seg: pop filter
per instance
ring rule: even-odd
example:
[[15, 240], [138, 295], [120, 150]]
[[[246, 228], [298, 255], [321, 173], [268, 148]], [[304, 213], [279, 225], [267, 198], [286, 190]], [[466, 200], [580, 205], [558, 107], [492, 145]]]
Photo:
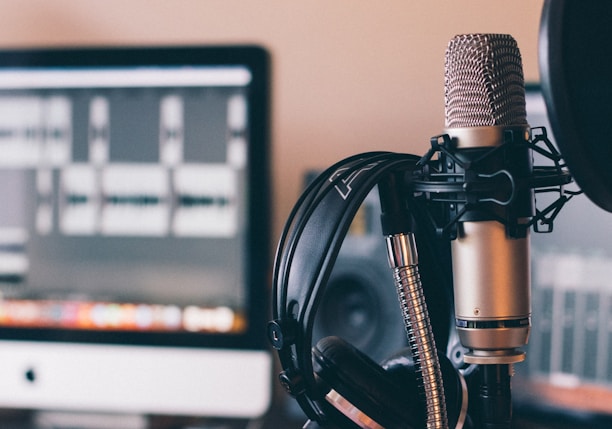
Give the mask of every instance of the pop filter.
[[545, 0], [541, 21], [539, 40], [539, 60], [543, 94], [545, 99], [553, 134], [573, 176], [589, 199], [606, 211], [612, 212], [612, 26], [612, 2], [595, 0], [580, 1], [564, 0]]

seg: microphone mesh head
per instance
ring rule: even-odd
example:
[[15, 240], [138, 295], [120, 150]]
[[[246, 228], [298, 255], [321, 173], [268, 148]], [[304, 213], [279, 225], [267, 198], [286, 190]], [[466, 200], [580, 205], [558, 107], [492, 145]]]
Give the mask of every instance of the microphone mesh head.
[[471, 34], [455, 36], [449, 43], [445, 59], [445, 115], [447, 128], [490, 126], [504, 126], [527, 125], [525, 105], [525, 92], [521, 56], [516, 42], [512, 36], [501, 34]]

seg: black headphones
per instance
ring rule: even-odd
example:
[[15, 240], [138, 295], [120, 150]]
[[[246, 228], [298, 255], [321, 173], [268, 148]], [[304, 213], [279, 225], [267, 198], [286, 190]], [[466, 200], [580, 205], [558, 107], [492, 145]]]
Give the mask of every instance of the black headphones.
[[[413, 173], [420, 158], [413, 155], [384, 152], [372, 152], [352, 156], [337, 163], [318, 176], [306, 189], [292, 210], [278, 244], [273, 276], [273, 321], [268, 324], [268, 336], [279, 357], [283, 370], [279, 377], [282, 384], [297, 401], [312, 423], [323, 427], [401, 428], [419, 428], [425, 425], [425, 411], [419, 389], [410, 350], [401, 350], [380, 365], [339, 337], [322, 338], [313, 348], [312, 341], [315, 315], [340, 248], [352, 220], [366, 196], [384, 177], [394, 172]], [[460, 411], [465, 405], [461, 377], [443, 353], [439, 353], [450, 427], [461, 421]]]

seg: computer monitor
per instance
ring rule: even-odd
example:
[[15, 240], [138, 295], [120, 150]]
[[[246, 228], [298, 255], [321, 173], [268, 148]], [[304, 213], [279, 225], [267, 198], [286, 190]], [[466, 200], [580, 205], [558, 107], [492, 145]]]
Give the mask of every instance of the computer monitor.
[[269, 135], [269, 60], [265, 49], [253, 46], [165, 47], [9, 50], [0, 52], [0, 295], [0, 407], [125, 413], [212, 416], [245, 418], [263, 415], [271, 402], [272, 359], [265, 341], [265, 323], [268, 317], [269, 219], [268, 139]]

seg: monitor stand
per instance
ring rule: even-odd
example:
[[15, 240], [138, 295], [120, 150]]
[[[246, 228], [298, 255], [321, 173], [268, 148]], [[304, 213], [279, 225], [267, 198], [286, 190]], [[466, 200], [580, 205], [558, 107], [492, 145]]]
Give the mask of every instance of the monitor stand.
[[148, 420], [145, 416], [139, 415], [121, 414], [92, 413], [64, 411], [35, 411], [31, 419], [32, 429], [72, 429], [76, 428], [83, 429], [149, 429]]
[[[66, 411], [49, 411], [37, 410], [29, 413], [28, 421], [6, 429], [179, 429], [263, 429], [265, 418], [253, 419], [240, 419], [168, 416], [153, 416], [124, 414], [94, 413]], [[4, 428], [0, 420], [0, 427]]]

